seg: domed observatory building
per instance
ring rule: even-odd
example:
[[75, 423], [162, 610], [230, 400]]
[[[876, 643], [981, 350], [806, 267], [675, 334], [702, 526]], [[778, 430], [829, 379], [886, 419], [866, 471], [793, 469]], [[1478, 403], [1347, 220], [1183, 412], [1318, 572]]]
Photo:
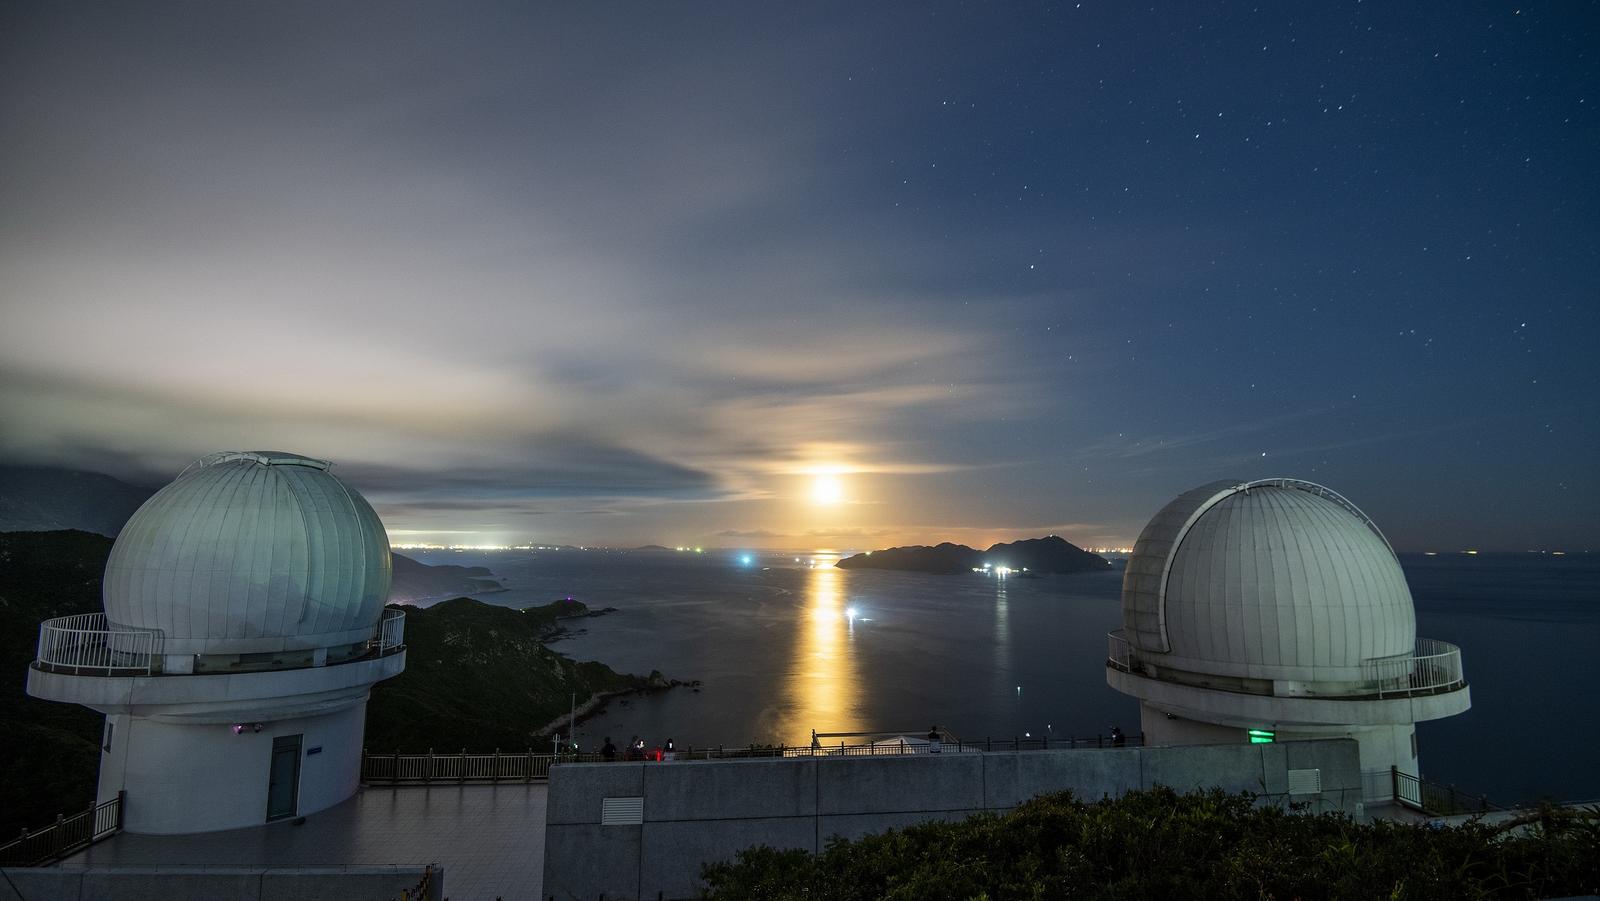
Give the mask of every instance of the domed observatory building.
[[1349, 737], [1357, 740], [1369, 800], [1392, 797], [1391, 769], [1419, 776], [1414, 723], [1463, 713], [1471, 704], [1457, 646], [1417, 637], [1414, 604], [1395, 553], [1375, 524], [1350, 501], [1321, 486], [1291, 478], [1216, 482], [1186, 492], [1161, 509], [1143, 530], [1127, 563], [1122, 592], [1123, 629], [1111, 633], [1107, 677], [1110, 687], [1139, 699], [1146, 742], [1170, 745]]
[[227, 452], [203, 457], [145, 503], [125, 525], [112, 549], [103, 583], [104, 613], [51, 619], [41, 625], [38, 656], [29, 673], [28, 692], [36, 697], [81, 704], [106, 714], [99, 777], [100, 802], [122, 796], [124, 829], [144, 833], [191, 833], [242, 827], [318, 811], [350, 797], [358, 788], [366, 705], [371, 685], [404, 669], [403, 613], [385, 609], [392, 574], [386, 530], [367, 501], [328, 472], [329, 462], [277, 452]]

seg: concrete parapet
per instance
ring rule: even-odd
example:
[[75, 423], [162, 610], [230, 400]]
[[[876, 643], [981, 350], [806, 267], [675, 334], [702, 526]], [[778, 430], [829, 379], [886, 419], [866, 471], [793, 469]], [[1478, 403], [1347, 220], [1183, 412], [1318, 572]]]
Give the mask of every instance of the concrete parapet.
[[[1040, 794], [1068, 790], [1089, 801], [1162, 785], [1183, 791], [1211, 788], [1257, 793], [1264, 803], [1308, 802], [1315, 811], [1339, 810], [1356, 817], [1360, 812], [1361, 780], [1357, 742], [1348, 738], [1276, 744], [910, 755], [889, 757], [831, 757], [619, 764], [562, 764], [551, 769], [545, 852], [544, 896], [561, 899], [696, 898], [702, 864], [732, 858], [739, 850], [758, 845], [818, 852], [833, 835], [852, 838], [934, 820], [959, 820], [980, 812], [1004, 812]], [[642, 822], [601, 825], [602, 809], [606, 798], [640, 801]], [[1289, 795], [1291, 770], [1318, 770], [1321, 794]]]

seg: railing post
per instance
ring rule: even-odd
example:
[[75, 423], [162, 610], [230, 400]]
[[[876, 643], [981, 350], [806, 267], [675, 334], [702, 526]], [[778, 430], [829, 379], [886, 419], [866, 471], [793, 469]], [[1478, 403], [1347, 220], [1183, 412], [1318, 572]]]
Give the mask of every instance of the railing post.
[[425, 761], [424, 776], [423, 780], [425, 784], [431, 783], [431, 779], [434, 771], [434, 751], [430, 746]]
[[458, 782], [464, 783], [466, 779], [468, 758], [466, 749], [464, 747], [460, 750], [458, 773]]
[[1397, 766], [1391, 764], [1391, 800], [1397, 803], [1400, 801], [1399, 776]]

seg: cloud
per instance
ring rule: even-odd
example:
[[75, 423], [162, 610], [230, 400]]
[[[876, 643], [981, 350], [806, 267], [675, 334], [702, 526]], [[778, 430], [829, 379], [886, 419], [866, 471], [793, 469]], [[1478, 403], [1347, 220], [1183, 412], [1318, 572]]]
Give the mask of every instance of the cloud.
[[763, 529], [748, 530], [726, 529], [714, 533], [719, 537], [753, 539], [788, 538], [793, 536], [786, 534]]

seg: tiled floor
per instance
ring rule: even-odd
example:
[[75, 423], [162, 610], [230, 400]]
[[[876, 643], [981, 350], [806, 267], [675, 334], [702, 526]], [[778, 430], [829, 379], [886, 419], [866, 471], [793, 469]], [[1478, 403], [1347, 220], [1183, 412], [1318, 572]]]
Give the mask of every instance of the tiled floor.
[[137, 866], [175, 866], [192, 865], [298, 867], [438, 863], [445, 868], [445, 894], [453, 901], [520, 901], [538, 898], [542, 882], [547, 787], [541, 784], [365, 788], [344, 804], [308, 817], [300, 827], [288, 822], [218, 833], [179, 836], [117, 835], [66, 860], [62, 865]]

